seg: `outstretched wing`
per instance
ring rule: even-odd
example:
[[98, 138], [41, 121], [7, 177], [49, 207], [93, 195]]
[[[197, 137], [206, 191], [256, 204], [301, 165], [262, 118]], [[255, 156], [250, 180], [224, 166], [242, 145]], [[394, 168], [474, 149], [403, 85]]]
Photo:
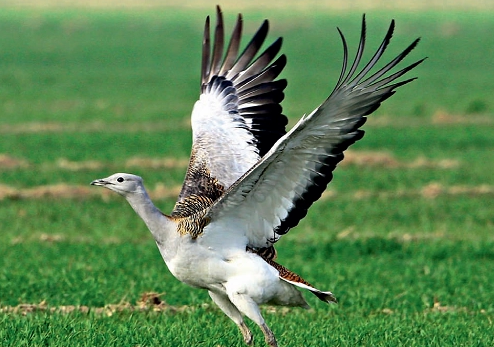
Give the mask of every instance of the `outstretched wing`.
[[339, 30], [343, 42], [344, 52], [343, 68], [335, 88], [327, 100], [310, 114], [304, 117], [284, 136], [275, 145], [258, 163], [234, 184], [211, 208], [207, 216], [211, 221], [204, 231], [204, 236], [223, 230], [240, 233], [248, 239], [248, 246], [252, 248], [262, 248], [269, 247], [296, 225], [306, 214], [308, 209], [321, 195], [332, 178], [332, 173], [336, 166], [343, 158], [343, 152], [351, 145], [363, 137], [364, 133], [360, 128], [366, 122], [366, 117], [380, 106], [381, 102], [390, 97], [398, 87], [408, 83], [415, 78], [394, 82], [401, 76], [421, 63], [423, 59], [385, 77], [384, 76], [404, 58], [418, 43], [418, 39], [384, 67], [369, 76], [369, 72], [382, 56], [392, 36], [394, 28], [393, 20], [386, 35], [375, 54], [360, 72], [356, 73], [364, 50], [365, 40], [365, 17], [364, 15], [359, 47], [354, 61], [347, 74], [348, 53], [345, 38]]
[[206, 20], [203, 43], [201, 85], [201, 96], [194, 106], [192, 117], [193, 144], [190, 162], [182, 189], [172, 215], [185, 216], [207, 207], [266, 154], [276, 141], [286, 133], [287, 118], [283, 115], [280, 103], [283, 99], [286, 79], [275, 80], [286, 65], [286, 58], [283, 54], [273, 61], [280, 51], [282, 41], [280, 37], [254, 60], [266, 38], [269, 26], [266, 19], [241, 54], [238, 54], [242, 32], [242, 17], [239, 15], [229, 44], [223, 59], [224, 43], [223, 15], [217, 6], [217, 22], [215, 30], [213, 47], [211, 52], [209, 16]]

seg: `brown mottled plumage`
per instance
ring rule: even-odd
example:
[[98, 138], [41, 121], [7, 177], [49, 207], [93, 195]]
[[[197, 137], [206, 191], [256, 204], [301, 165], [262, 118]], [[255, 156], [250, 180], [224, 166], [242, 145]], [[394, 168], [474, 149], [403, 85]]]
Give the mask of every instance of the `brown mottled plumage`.
[[186, 217], [172, 217], [178, 222], [177, 230], [181, 235], [190, 234], [193, 239], [197, 238], [202, 233], [204, 228], [209, 224], [211, 218], [205, 217], [205, 212], [198, 212]]
[[211, 206], [213, 202], [219, 198], [224, 193], [224, 187], [219, 183], [217, 179], [211, 176], [211, 173], [204, 160], [198, 159], [193, 150], [182, 190], [171, 214], [173, 216], [183, 217], [190, 216]]

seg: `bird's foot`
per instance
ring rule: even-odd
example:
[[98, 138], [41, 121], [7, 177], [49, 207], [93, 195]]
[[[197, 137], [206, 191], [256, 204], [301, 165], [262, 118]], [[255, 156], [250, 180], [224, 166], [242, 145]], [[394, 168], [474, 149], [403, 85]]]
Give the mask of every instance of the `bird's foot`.
[[275, 337], [273, 333], [266, 324], [261, 324], [263, 325], [260, 325], [262, 332], [264, 333], [265, 339], [266, 344], [271, 347], [278, 347], [278, 345]]
[[244, 322], [241, 322], [239, 325], [240, 330], [241, 330], [244, 340], [247, 345], [251, 345], [253, 341], [253, 336], [251, 332]]

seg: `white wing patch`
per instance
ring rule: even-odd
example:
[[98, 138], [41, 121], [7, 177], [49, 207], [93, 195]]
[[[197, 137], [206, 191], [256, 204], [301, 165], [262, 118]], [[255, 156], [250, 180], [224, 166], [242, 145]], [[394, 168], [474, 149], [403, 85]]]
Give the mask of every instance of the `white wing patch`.
[[219, 95], [214, 91], [210, 93], [203, 94], [195, 104], [192, 114], [193, 143], [195, 148], [200, 148], [207, 155], [200, 159], [205, 161], [212, 177], [216, 177], [222, 186], [229, 187], [256, 163], [260, 158], [255, 144], [255, 139], [238, 113], [235, 98], [228, 100], [229, 95], [225, 96]]

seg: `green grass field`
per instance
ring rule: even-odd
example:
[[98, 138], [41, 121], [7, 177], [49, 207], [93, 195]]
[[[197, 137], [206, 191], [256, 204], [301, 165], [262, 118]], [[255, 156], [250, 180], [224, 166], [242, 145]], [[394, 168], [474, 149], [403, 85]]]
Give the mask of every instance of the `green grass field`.
[[[161, 10], [1, 9], [0, 14], [0, 302], [0, 346], [244, 346], [236, 326], [212, 304], [206, 292], [184, 286], [169, 274], [146, 227], [121, 198], [88, 185], [91, 181], [121, 170], [142, 175], [155, 201], [164, 212], [170, 211], [184, 175], [190, 148], [189, 114], [199, 92], [200, 46], [204, 16], [215, 11], [211, 10]], [[278, 243], [279, 261], [320, 288], [334, 291], [340, 303], [329, 307], [308, 295], [312, 310], [264, 307], [264, 316], [283, 346], [494, 346], [494, 102], [493, 96], [494, 13], [477, 11], [399, 12], [368, 10], [368, 58], [383, 37], [392, 17], [398, 22], [388, 59], [418, 36], [423, 39], [406, 63], [428, 55], [429, 59], [409, 75], [420, 79], [401, 89], [366, 122], [366, 137], [355, 146], [337, 170], [327, 192], [298, 227]], [[250, 9], [245, 15], [246, 32], [252, 34], [265, 16], [271, 19], [272, 39], [282, 34], [289, 63], [283, 75], [289, 80], [284, 107], [291, 124], [315, 108], [331, 91], [340, 71], [342, 52], [336, 25], [346, 34], [352, 53], [357, 46], [361, 12], [290, 13]], [[256, 346], [264, 346], [261, 332], [252, 323]], [[227, 24], [230, 28], [237, 12], [224, 7]]]

